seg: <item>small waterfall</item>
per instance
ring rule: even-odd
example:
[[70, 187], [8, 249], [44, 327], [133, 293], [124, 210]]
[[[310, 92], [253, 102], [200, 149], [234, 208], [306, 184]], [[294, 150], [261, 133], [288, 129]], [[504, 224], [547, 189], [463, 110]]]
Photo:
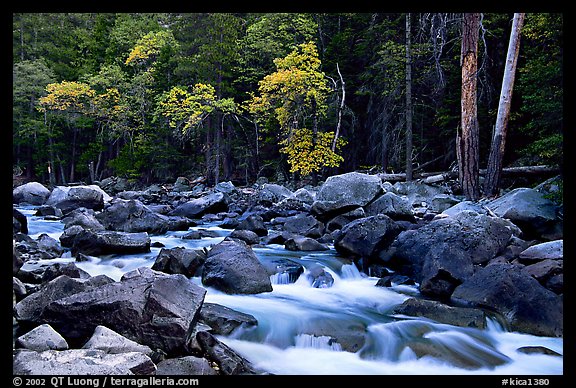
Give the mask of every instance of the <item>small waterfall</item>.
[[305, 348], [324, 349], [336, 351], [342, 351], [341, 345], [328, 336], [316, 336], [308, 334], [299, 334], [296, 338], [295, 346], [301, 348]]
[[355, 264], [343, 264], [341, 268], [341, 278], [344, 279], [360, 279], [364, 277], [365, 277], [358, 269]]
[[270, 275], [270, 280], [273, 285], [288, 284], [292, 283], [290, 274], [287, 272], [283, 272], [279, 273], [276, 273], [272, 275]]

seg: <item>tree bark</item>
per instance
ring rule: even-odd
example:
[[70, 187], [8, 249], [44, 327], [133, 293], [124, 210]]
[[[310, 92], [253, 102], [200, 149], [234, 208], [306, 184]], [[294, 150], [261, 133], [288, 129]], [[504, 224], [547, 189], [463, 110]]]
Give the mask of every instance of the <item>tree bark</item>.
[[507, 132], [507, 126], [509, 118], [511, 102], [517, 62], [520, 46], [520, 37], [525, 15], [524, 13], [515, 13], [510, 37], [505, 68], [496, 122], [487, 167], [487, 172], [484, 184], [484, 194], [487, 196], [492, 196], [498, 193], [500, 182]]
[[411, 62], [411, 40], [410, 36], [411, 26], [411, 17], [409, 12], [406, 15], [406, 180], [409, 181], [413, 180], [412, 155], [412, 108], [412, 90], [411, 92], [412, 85]]
[[467, 200], [475, 201], [480, 198], [479, 175], [479, 131], [477, 115], [477, 58], [480, 17], [480, 13], [465, 13], [463, 18], [461, 52], [462, 81], [461, 96], [461, 132], [459, 138], [459, 170], [463, 192]]

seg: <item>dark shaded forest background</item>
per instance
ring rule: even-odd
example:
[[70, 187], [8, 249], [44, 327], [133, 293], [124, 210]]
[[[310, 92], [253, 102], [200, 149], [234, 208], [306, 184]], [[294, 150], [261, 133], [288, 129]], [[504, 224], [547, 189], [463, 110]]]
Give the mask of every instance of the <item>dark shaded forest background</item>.
[[[12, 161], [15, 175], [56, 185], [81, 181], [90, 182], [112, 176], [125, 177], [141, 183], [172, 182], [178, 177], [204, 177], [209, 184], [230, 180], [239, 185], [250, 185], [262, 176], [275, 181], [308, 178], [305, 174], [291, 172], [286, 153], [281, 151], [284, 137], [278, 99], [289, 99], [292, 117], [301, 125], [322, 133], [334, 132], [338, 126], [343, 145], [338, 151], [342, 159], [335, 166], [328, 164], [317, 170], [320, 177], [356, 170], [391, 173], [405, 171], [406, 13], [13, 13], [13, 130]], [[503, 167], [534, 165], [557, 166], [563, 168], [563, 14], [528, 13], [523, 28]], [[412, 160], [414, 171], [449, 171], [456, 166], [455, 136], [460, 122], [461, 72], [460, 66], [461, 14], [435, 13], [411, 13], [411, 37], [413, 132]], [[486, 166], [497, 109], [513, 13], [487, 13], [482, 15], [478, 53], [478, 119], [480, 130], [480, 169]], [[249, 104], [264, 91], [262, 81], [283, 74], [274, 59], [300, 58], [306, 64], [317, 58], [301, 51], [306, 43], [315, 48], [319, 67], [315, 73], [325, 77], [307, 85], [310, 91], [322, 90], [322, 101], [293, 98], [278, 89], [268, 115], [256, 114]], [[180, 95], [168, 106], [170, 93], [180, 90]], [[309, 155], [312, 165], [322, 160]], [[294, 91], [299, 85], [287, 85]]]

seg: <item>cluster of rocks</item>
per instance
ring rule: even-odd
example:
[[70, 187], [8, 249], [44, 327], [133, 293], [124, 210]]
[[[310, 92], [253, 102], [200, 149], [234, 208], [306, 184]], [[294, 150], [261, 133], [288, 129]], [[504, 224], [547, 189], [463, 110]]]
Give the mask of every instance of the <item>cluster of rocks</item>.
[[[212, 188], [180, 177], [174, 185], [154, 185], [142, 190], [132, 190], [117, 179], [90, 186], [56, 187], [51, 190], [34, 181], [13, 189], [13, 203], [34, 205], [38, 215], [64, 222], [64, 231], [58, 241], [43, 234], [35, 240], [27, 236], [26, 216], [13, 209], [15, 320], [27, 337], [18, 337], [14, 360], [15, 369], [25, 373], [39, 373], [48, 363], [57, 369], [52, 374], [65, 374], [74, 359], [86, 360], [87, 372], [97, 363], [120, 373], [162, 373], [162, 370], [219, 374], [262, 373], [216, 338], [217, 334], [228, 334], [239, 325], [257, 325], [254, 318], [218, 305], [203, 303], [205, 289], [185, 280], [198, 275], [204, 284], [230, 294], [246, 294], [272, 291], [270, 276], [283, 275], [293, 283], [304, 271], [300, 264], [284, 258], [275, 263], [260, 264], [251, 247], [279, 243], [289, 250], [314, 251], [327, 250], [332, 244], [344, 261], [353, 262], [367, 275], [379, 277], [378, 286], [416, 284], [423, 298], [401, 305], [394, 313], [426, 317], [463, 326], [482, 327], [486, 314], [498, 317], [509, 329], [544, 336], [563, 336], [563, 226], [561, 210], [536, 189], [518, 188], [496, 199], [473, 203], [451, 194], [449, 188], [414, 182], [383, 183], [377, 176], [354, 172], [330, 177], [318, 187], [306, 187], [293, 191], [281, 185], [267, 183], [241, 189], [226, 181]], [[172, 230], [185, 230], [204, 222], [216, 222], [231, 233], [222, 242], [206, 250], [162, 249], [151, 269], [144, 268], [125, 274], [118, 283], [104, 276], [92, 277], [72, 264], [48, 266], [32, 272], [21, 269], [24, 261], [57, 258], [68, 248], [76, 259], [113, 253], [150, 252], [151, 237]], [[333, 281], [328, 273], [319, 268], [306, 272], [313, 287], [330, 287]], [[91, 347], [103, 333], [114, 337], [104, 341], [113, 344], [114, 351], [101, 344]], [[193, 232], [182, 238], [202, 238], [202, 232]], [[34, 335], [35, 330], [49, 331], [54, 336], [41, 335]], [[41, 344], [30, 345], [33, 338], [41, 338]]]

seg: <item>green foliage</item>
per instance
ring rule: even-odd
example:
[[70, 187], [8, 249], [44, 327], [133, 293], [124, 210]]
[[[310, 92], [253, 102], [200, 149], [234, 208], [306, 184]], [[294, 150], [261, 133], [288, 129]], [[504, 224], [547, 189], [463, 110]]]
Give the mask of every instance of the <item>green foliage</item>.
[[145, 64], [150, 64], [154, 62], [164, 46], [178, 45], [170, 31], [159, 31], [157, 32], [150, 32], [142, 37], [136, 44], [130, 52], [125, 62], [128, 65], [137, 65], [141, 66]]
[[[69, 174], [74, 167], [81, 176], [91, 161], [101, 160], [100, 169], [110, 161], [116, 172], [135, 178], [150, 179], [186, 171], [216, 171], [215, 160], [220, 160], [222, 172], [248, 182], [263, 174], [271, 177], [281, 169], [305, 175], [317, 173], [328, 167], [348, 171], [364, 165], [386, 167], [387, 171], [404, 169], [405, 83], [405, 13], [13, 13], [13, 163], [38, 173], [45, 180], [48, 161]], [[563, 14], [529, 13], [524, 24], [504, 163], [563, 164]], [[447, 169], [455, 159], [454, 135], [460, 119], [460, 14], [412, 13], [412, 74], [414, 161], [421, 164], [437, 159], [426, 168], [436, 172]], [[483, 21], [483, 39], [480, 43], [479, 103], [480, 145], [482, 161], [489, 144], [491, 128], [494, 123], [511, 22], [511, 13], [485, 14]], [[333, 153], [331, 143], [337, 122], [341, 122], [339, 136], [350, 140], [344, 161], [340, 143]], [[345, 81], [346, 97], [344, 109], [339, 111], [342, 84], [336, 66]]]
[[520, 99], [519, 115], [514, 116], [512, 123], [520, 128], [523, 142], [525, 146], [516, 151], [522, 155], [529, 156], [533, 163], [552, 164], [562, 164], [563, 156], [563, 85], [562, 42], [562, 14], [527, 14], [523, 32], [521, 52], [524, 60], [519, 63], [518, 70], [517, 92]]

